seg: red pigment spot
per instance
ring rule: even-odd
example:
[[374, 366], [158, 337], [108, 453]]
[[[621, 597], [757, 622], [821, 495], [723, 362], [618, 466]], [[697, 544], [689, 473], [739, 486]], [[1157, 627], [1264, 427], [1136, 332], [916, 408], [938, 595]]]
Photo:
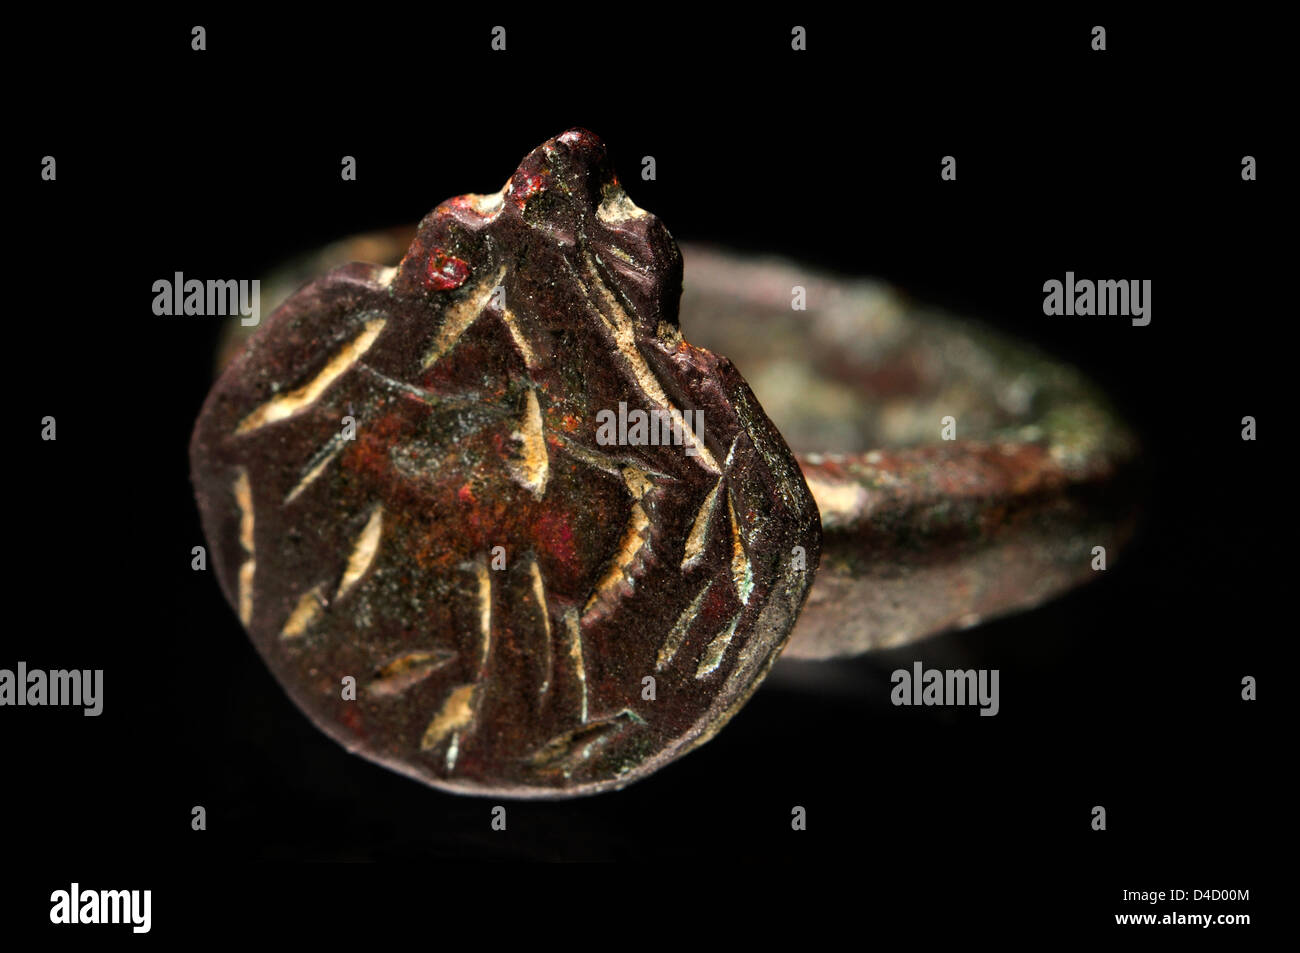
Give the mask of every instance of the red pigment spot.
[[523, 176], [521, 185], [516, 185], [511, 192], [511, 197], [519, 208], [523, 210], [529, 198], [541, 191], [545, 183], [543, 175], [527, 173]]
[[389, 475], [389, 447], [403, 438], [412, 425], [405, 415], [395, 411], [390, 411], [367, 424], [361, 431], [359, 437], [345, 453], [342, 460], [342, 466], [352, 472], [375, 481], [386, 482]]
[[466, 483], [458, 490], [458, 498], [461, 503], [467, 505], [472, 505], [477, 502], [473, 494], [470, 483]]
[[580, 425], [578, 419], [571, 414], [566, 413], [562, 419], [562, 427], [565, 432], [572, 433], [576, 431]]
[[467, 211], [480, 218], [486, 217], [479, 210], [478, 204], [467, 195], [462, 195], [448, 200], [445, 204], [449, 213], [451, 208]]
[[534, 525], [534, 537], [542, 546], [551, 558], [566, 568], [574, 567], [577, 554], [571, 522], [562, 514], [553, 510], [539, 514]]
[[428, 261], [425, 284], [429, 289], [441, 291], [453, 289], [463, 284], [469, 274], [470, 268], [467, 262], [451, 255], [440, 248], [433, 248]]

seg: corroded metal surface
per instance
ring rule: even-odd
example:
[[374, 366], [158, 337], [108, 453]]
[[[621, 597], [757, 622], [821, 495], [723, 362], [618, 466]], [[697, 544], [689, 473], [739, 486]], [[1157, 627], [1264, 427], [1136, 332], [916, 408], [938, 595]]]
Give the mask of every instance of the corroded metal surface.
[[[894, 289], [873, 281], [838, 279], [776, 259], [743, 258], [703, 247], [687, 247], [683, 323], [696, 341], [731, 356], [798, 457], [820, 510], [825, 536], [818, 578], [785, 656], [831, 658], [904, 643], [1039, 603], [1094, 576], [1092, 548], [1102, 545], [1111, 561], [1131, 533], [1136, 514], [1132, 486], [1137, 441], [1104, 399], [1077, 371], [987, 329], [910, 303]], [[804, 287], [808, 310], [793, 311], [791, 288]], [[951, 419], [951, 440], [943, 439], [945, 417]]]
[[[729, 361], [684, 342], [676, 324], [682, 259], [663, 225], [626, 199], [595, 136], [573, 129], [531, 152], [500, 194], [452, 198], [426, 217], [399, 268], [349, 264], [306, 286], [276, 310], [221, 375], [203, 408], [191, 444], [192, 473], [218, 579], [262, 656], [301, 708], [348, 749], [431, 784], [460, 792], [555, 797], [619, 788], [710, 738], [748, 698], [784, 646], [813, 579], [821, 536], [817, 510], [791, 452]], [[599, 415], [622, 404], [679, 422], [684, 411], [704, 422], [666, 446], [598, 439]]]
[[[682, 257], [662, 226], [623, 195], [596, 138], [576, 129], [532, 152], [500, 195], [451, 199], [419, 225], [347, 239], [284, 267], [266, 283], [269, 301], [294, 293], [245, 348], [245, 329], [233, 322], [219, 364], [231, 362], [206, 404], [192, 443], [194, 477], [221, 584], [268, 663], [303, 709], [349, 749], [434, 785], [462, 792], [557, 797], [623, 786], [708, 739], [750, 695], [777, 656], [828, 658], [893, 646], [1039, 603], [1092, 577], [1095, 546], [1113, 560], [1133, 529], [1136, 441], [1099, 393], [1074, 370], [975, 324], [915, 306], [888, 285], [828, 277], [800, 265], [685, 246], [684, 326], [702, 349], [683, 342], [675, 320]], [[703, 410], [707, 425], [699, 447], [606, 446], [594, 438], [597, 412], [623, 403], [642, 409]], [[341, 676], [358, 678], [357, 700], [341, 698]], [[805, 288], [807, 310], [790, 308], [794, 286]], [[340, 436], [345, 417], [355, 422], [355, 441]]]
[[[1132, 532], [1136, 514], [1133, 486], [1137, 442], [1107, 401], [1077, 371], [999, 334], [911, 302], [895, 289], [875, 281], [832, 277], [780, 259], [744, 257], [704, 246], [685, 244], [682, 323], [692, 339], [734, 361], [798, 457], [821, 513], [824, 532], [822, 567], [784, 656], [826, 658], [897, 645], [1035, 605], [1094, 577], [1092, 548], [1103, 545], [1111, 562]], [[280, 294], [350, 256], [396, 261], [413, 231], [397, 229], [339, 243], [278, 273]], [[791, 309], [791, 288], [805, 288], [807, 310]], [[955, 440], [941, 440], [942, 420], [952, 416]]]

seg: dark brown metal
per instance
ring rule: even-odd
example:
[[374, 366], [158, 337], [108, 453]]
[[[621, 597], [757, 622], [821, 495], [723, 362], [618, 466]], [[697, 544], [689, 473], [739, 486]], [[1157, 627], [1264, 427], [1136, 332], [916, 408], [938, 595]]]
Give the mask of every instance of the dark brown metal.
[[[292, 296], [220, 379], [197, 426], [191, 457], [222, 586], [277, 676], [318, 724], [352, 750], [437, 786], [464, 792], [556, 797], [622, 786], [708, 739], [744, 702], [777, 656], [826, 658], [893, 646], [1033, 605], [1093, 577], [1098, 545], [1111, 560], [1133, 530], [1135, 439], [1079, 373], [984, 328], [918, 307], [881, 283], [832, 278], [798, 265], [688, 246], [682, 307], [695, 340], [734, 359], [799, 459], [800, 480], [785, 444], [729, 361], [682, 342], [675, 319], [681, 258], [662, 225], [627, 201], [593, 136], [576, 129], [534, 151], [498, 196], [465, 196], [440, 205], [419, 227], [354, 237], [290, 264], [266, 283], [272, 301], [328, 268], [355, 258], [391, 262], [409, 244], [401, 269], [346, 264]], [[676, 447], [608, 447], [593, 439], [597, 413], [623, 404], [705, 411], [704, 458]], [[817, 582], [798, 616], [818, 557], [817, 510], [824, 536]], [[342, 674], [358, 678], [356, 701], [340, 697]], [[234, 335], [223, 349], [222, 365], [241, 352]], [[355, 420], [356, 441], [341, 437], [343, 417]], [[791, 307], [796, 285], [807, 308]]]
[[[595, 136], [573, 129], [531, 152], [500, 194], [452, 198], [426, 217], [399, 268], [349, 264], [306, 286], [277, 309], [224, 371], [204, 405], [190, 446], [193, 477], [218, 579], [262, 656], [302, 710], [348, 749], [435, 786], [466, 793], [557, 797], [617, 788], [647, 774], [712, 737], [755, 690], [784, 645], [813, 580], [822, 536], [816, 508], [792, 453], [730, 362], [684, 342], [676, 324], [682, 259], [666, 228], [626, 199]], [[611, 446], [599, 427], [639, 411], [692, 414], [695, 434], [678, 426], [669, 445], [638, 445], [635, 425]]]

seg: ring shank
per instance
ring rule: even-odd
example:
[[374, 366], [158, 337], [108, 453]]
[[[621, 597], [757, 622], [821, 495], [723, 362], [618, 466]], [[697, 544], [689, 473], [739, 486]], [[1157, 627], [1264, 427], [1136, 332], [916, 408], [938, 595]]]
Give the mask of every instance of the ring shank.
[[[780, 260], [743, 258], [708, 248], [684, 246], [683, 332], [691, 342], [729, 356], [795, 452], [821, 512], [824, 536], [819, 574], [783, 656], [824, 659], [898, 645], [1041, 603], [1093, 577], [1094, 546], [1113, 556], [1133, 533], [1137, 442], [1099, 393], [1076, 371], [973, 323], [911, 306], [896, 290], [876, 282], [830, 278]], [[806, 310], [792, 309], [794, 287], [804, 288]]]

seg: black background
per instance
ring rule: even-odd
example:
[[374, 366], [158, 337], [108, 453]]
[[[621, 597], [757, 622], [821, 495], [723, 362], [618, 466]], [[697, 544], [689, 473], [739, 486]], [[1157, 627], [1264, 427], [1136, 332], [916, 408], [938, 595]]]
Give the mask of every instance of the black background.
[[[425, 862], [507, 859], [667, 860], [676, 874], [658, 892], [707, 904], [710, 877], [736, 859], [780, 863], [770, 896], [808, 868], [897, 910], [944, 910], [977, 897], [992, 936], [1014, 915], [1036, 915], [1073, 932], [1153, 908], [1119, 902], [1120, 889], [1247, 888], [1261, 910], [1277, 856], [1282, 782], [1279, 662], [1291, 492], [1282, 466], [1294, 306], [1280, 248], [1292, 216], [1285, 211], [1277, 30], [1265, 24], [1137, 21], [1115, 15], [902, 20], [808, 12], [718, 19], [642, 8], [583, 14], [541, 8], [526, 14], [387, 13], [371, 24], [320, 13], [304, 24], [189, 13], [146, 23], [35, 23], [10, 38], [38, 55], [10, 93], [11, 262], [5, 405], [10, 416], [8, 621], [0, 667], [105, 669], [105, 713], [11, 707], [0, 713], [7, 851], [33, 869], [6, 920], [46, 922], [49, 891], [69, 884], [153, 887], [156, 934], [212, 915], [196, 884], [240, 882], [311, 894], [319, 907], [357, 878], [245, 866], [263, 860], [402, 860]], [[603, 137], [634, 202], [660, 216], [676, 237], [789, 256], [845, 275], [873, 275], [1041, 345], [1099, 380], [1143, 436], [1152, 491], [1141, 536], [1098, 582], [1031, 612], [847, 664], [788, 667], [707, 747], [620, 793], [558, 803], [510, 803], [508, 832], [489, 830], [491, 801], [440, 794], [347, 754], [302, 717], [268, 674], [209, 574], [190, 571], [190, 547], [203, 542], [188, 479], [188, 434], [208, 386], [218, 319], [154, 317], [151, 284], [160, 277], [259, 277], [284, 257], [369, 228], [412, 222], [451, 194], [496, 191], [530, 148], [576, 124]], [[913, 662], [1001, 669], [1001, 711], [893, 708], [888, 673]], [[1153, 322], [1043, 316], [1042, 283], [1070, 269], [1080, 276], [1152, 279]], [[808, 52], [788, 49], [792, 22], [809, 27]], [[1108, 51], [1089, 51], [1092, 22], [1108, 26]], [[957, 156], [958, 182], [939, 182], [939, 158]], [[358, 157], [358, 182], [339, 181], [340, 156]], [[208, 52], [189, 50], [191, 24], [208, 27]], [[508, 52], [489, 51], [493, 24], [508, 26]], [[58, 182], [39, 181], [39, 159], [57, 156]], [[1240, 180], [1244, 154], [1257, 156], [1260, 182]], [[1240, 679], [1260, 679], [1260, 701], [1241, 701]], [[59, 440], [39, 441], [38, 421], [55, 415]], [[808, 831], [789, 830], [794, 804], [808, 808]], [[1259, 419], [1259, 441], [1239, 439], [1245, 414]], [[207, 807], [208, 831], [189, 829], [194, 804]], [[644, 154], [657, 157], [658, 181], [639, 178]], [[1108, 808], [1108, 831], [1089, 828], [1095, 804]]]

